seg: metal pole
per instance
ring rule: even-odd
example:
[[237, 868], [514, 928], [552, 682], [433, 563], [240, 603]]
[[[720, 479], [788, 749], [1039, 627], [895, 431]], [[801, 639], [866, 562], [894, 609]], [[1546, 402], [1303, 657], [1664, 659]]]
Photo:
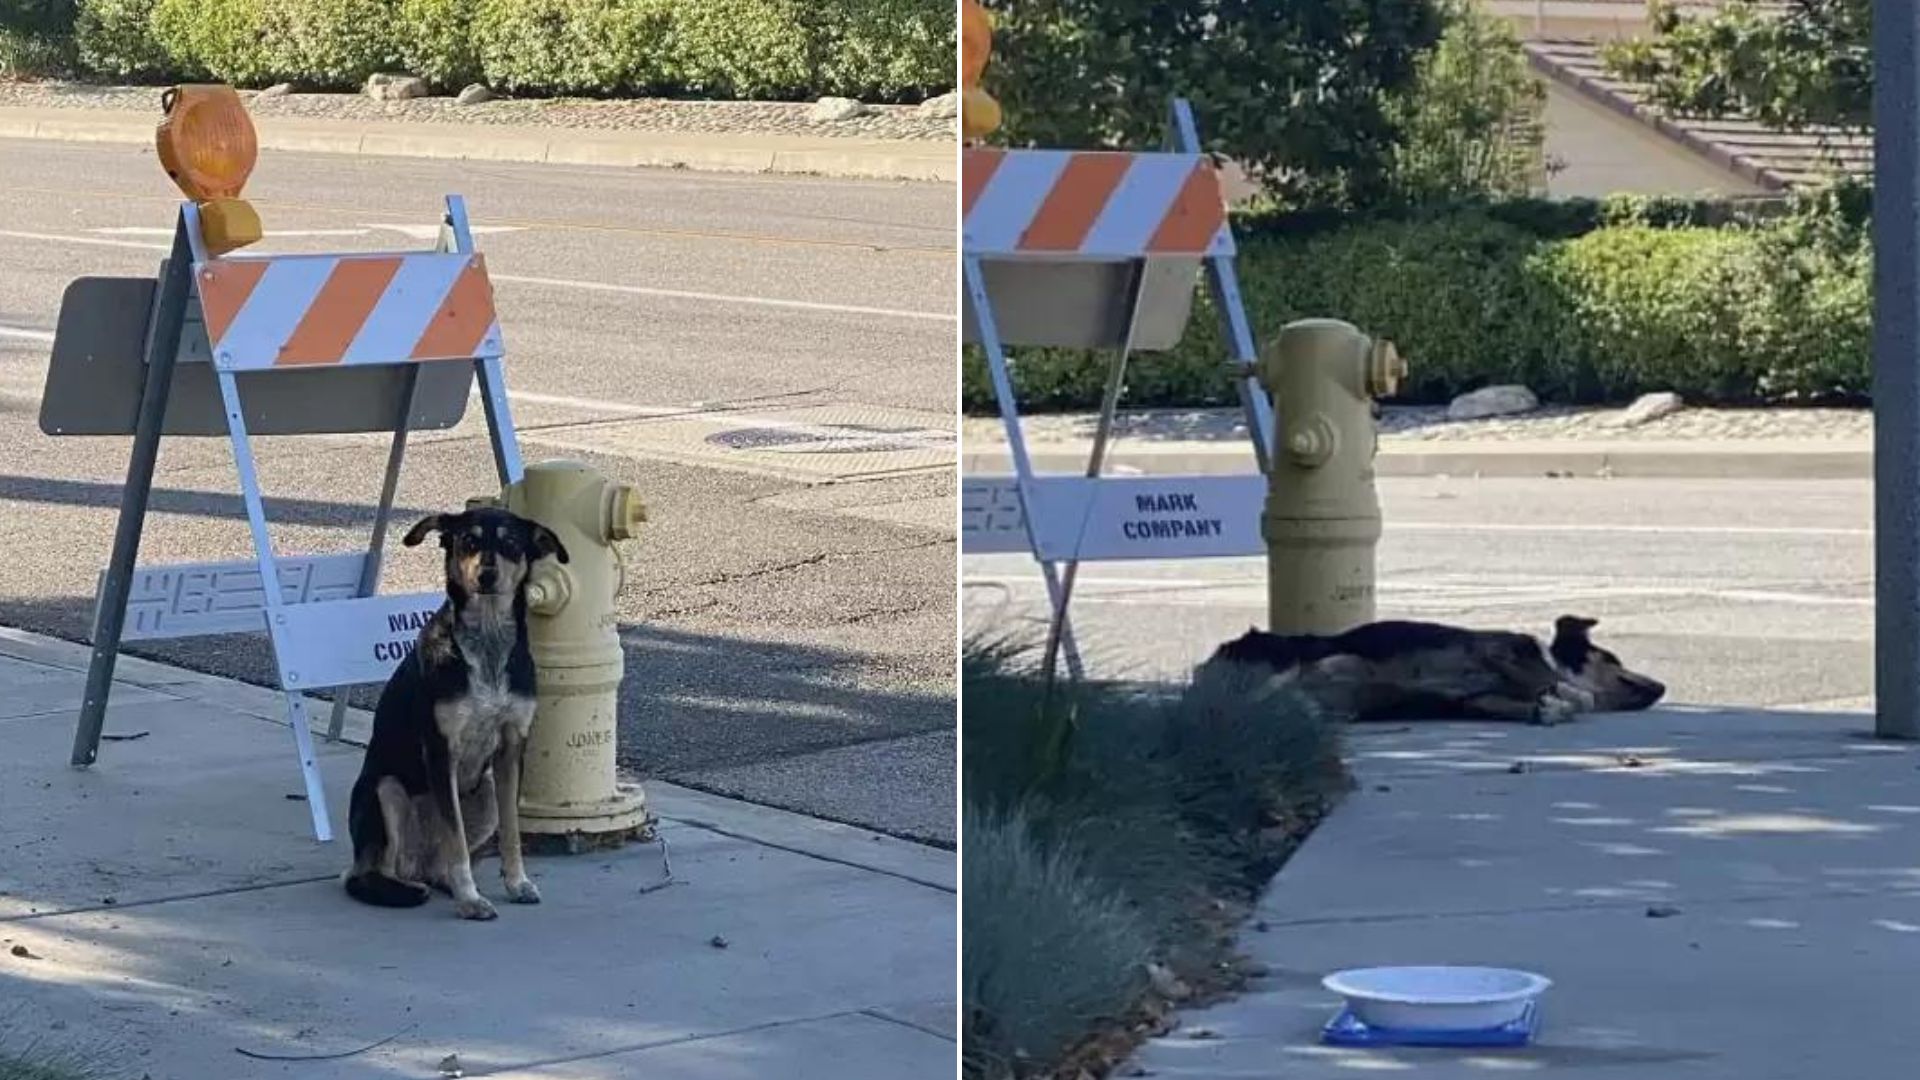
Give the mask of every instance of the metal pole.
[[[416, 395], [419, 372], [419, 364], [409, 364], [404, 367], [401, 407], [396, 422], [372, 533], [357, 589], [357, 596], [368, 597], [376, 593], [382, 566], [384, 545], [404, 457]], [[343, 731], [351, 687], [339, 687], [334, 692], [326, 737], [329, 742], [338, 742]]]
[[[1039, 562], [1052, 610], [1061, 611], [1061, 584], [1054, 563], [1039, 558], [1035, 537], [1035, 508], [1032, 465], [1019, 422], [1015, 395], [984, 280], [984, 272], [979, 257], [963, 256], [963, 278], [971, 300], [980, 340], [987, 355], [989, 372], [1015, 472], [1016, 486], [1029, 539], [1029, 545]], [[1082, 665], [1070, 624], [1063, 616], [1056, 621], [1060, 647], [1064, 652], [1070, 674], [1077, 679], [1083, 675]]]
[[191, 286], [193, 252], [184, 215], [177, 223], [172, 249], [158, 281], [156, 303], [145, 349], [144, 383], [114, 542], [99, 601], [87, 680], [70, 760], [76, 768], [95, 763], [109, 698], [161, 437]]
[[[235, 463], [262, 584], [264, 625], [270, 627], [283, 616], [284, 595], [266, 521], [256, 465], [249, 444], [242, 406], [233, 372], [223, 367], [216, 368], [216, 378], [226, 416]], [[318, 767], [302, 691], [287, 688], [286, 658], [278, 653], [276, 644], [276, 662], [301, 765], [302, 776], [316, 839], [323, 843], [333, 839], [325, 789]]]
[[[1134, 345], [1146, 279], [1147, 261], [1143, 259], [1134, 262], [1135, 273], [1129, 293], [1127, 326], [1121, 348], [1112, 362], [1104, 391], [1096, 430], [1085, 475], [1091, 480], [1101, 477], [1110, 441], [1117, 406], [1124, 389], [1127, 364]], [[1067, 625], [1070, 603], [1080, 561], [1076, 558], [1066, 561], [1054, 605], [1053, 617], [1043, 656], [1042, 677], [1049, 683], [1053, 678], [1064, 629]]]
[[1874, 269], [1873, 362], [1875, 549], [1875, 736], [1891, 739], [1920, 740], [1920, 354], [1920, 253], [1915, 249], [1920, 222], [1920, 71], [1920, 6], [1884, 2], [1873, 5], [1872, 49], [1875, 78], [1873, 98], [1875, 173], [1873, 216]]
[[[1238, 284], [1236, 271], [1231, 259], [1217, 254], [1205, 258], [1206, 274], [1210, 294], [1223, 322], [1238, 374], [1236, 386], [1255, 452], [1257, 466], [1263, 474], [1271, 471], [1272, 453], [1270, 443], [1274, 435], [1273, 406], [1256, 373], [1258, 355]], [[1203, 153], [1190, 103], [1177, 97], [1171, 104], [1169, 142], [1173, 149], [1196, 154]]]

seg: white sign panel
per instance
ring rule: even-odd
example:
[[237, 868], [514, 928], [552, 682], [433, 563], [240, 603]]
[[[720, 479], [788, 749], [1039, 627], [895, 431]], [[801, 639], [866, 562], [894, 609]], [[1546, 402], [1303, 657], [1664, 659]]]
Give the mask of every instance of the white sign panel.
[[973, 554], [1026, 553], [1030, 547], [1016, 484], [1011, 477], [966, 477], [961, 482], [961, 531], [963, 552]]
[[427, 593], [386, 595], [289, 607], [278, 612], [270, 629], [285, 688], [301, 690], [384, 682], [401, 660], [411, 653], [421, 630], [445, 601], [444, 593]]
[[[262, 616], [265, 598], [257, 560], [137, 566], [130, 587], [123, 641], [152, 640], [216, 634], [258, 632], [266, 628]], [[334, 555], [278, 558], [276, 562], [283, 602], [290, 605], [352, 598], [358, 593], [366, 552]], [[96, 587], [96, 599], [104, 586], [104, 572]]]
[[[1259, 530], [1267, 480], [1259, 474], [1175, 477], [1039, 477], [1034, 480], [1034, 554], [1047, 561], [1091, 561], [1256, 556], [1267, 552]], [[1008, 516], [1018, 513], [1017, 487], [1012, 477], [970, 478], [963, 486], [963, 549], [967, 554], [1030, 550], [1024, 540], [1025, 524]], [[970, 512], [976, 505], [993, 511]]]

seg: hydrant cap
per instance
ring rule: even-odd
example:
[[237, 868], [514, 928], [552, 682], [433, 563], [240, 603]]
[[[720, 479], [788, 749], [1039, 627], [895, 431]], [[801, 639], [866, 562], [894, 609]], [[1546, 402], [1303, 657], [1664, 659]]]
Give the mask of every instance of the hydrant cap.
[[608, 521], [608, 540], [613, 541], [629, 540], [637, 534], [639, 525], [647, 521], [647, 514], [637, 492], [630, 484], [611, 485], [609, 492]]

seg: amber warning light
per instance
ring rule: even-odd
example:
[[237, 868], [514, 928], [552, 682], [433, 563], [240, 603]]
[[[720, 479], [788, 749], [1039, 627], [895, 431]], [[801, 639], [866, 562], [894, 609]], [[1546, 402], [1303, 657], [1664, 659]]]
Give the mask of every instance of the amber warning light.
[[161, 97], [165, 116], [157, 130], [156, 143], [160, 162], [185, 195], [199, 206], [204, 242], [210, 254], [219, 255], [258, 241], [263, 231], [257, 212], [239, 197], [257, 159], [257, 143], [253, 125], [237, 92], [228, 85], [188, 85], [171, 88]]

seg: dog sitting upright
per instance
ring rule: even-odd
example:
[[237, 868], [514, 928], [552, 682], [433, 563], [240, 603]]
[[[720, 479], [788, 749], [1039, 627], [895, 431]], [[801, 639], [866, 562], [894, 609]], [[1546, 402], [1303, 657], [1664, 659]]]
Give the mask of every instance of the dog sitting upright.
[[379, 699], [362, 769], [351, 795], [349, 821], [355, 863], [343, 880], [348, 894], [366, 903], [392, 908], [426, 903], [432, 886], [449, 892], [462, 919], [492, 919], [497, 912], [474, 886], [472, 854], [497, 833], [506, 896], [515, 903], [538, 903], [541, 896], [525, 873], [518, 822], [519, 779], [524, 748], [535, 711], [535, 670], [528, 644], [525, 588], [530, 565], [543, 556], [569, 561], [559, 539], [545, 527], [496, 508], [422, 519], [402, 539], [411, 548], [437, 530], [445, 555], [446, 601], [419, 634], [415, 649], [393, 672]]
[[1666, 693], [1663, 684], [1626, 668], [1616, 655], [1591, 643], [1590, 632], [1598, 621], [1565, 614], [1556, 621], [1553, 641], [1544, 649], [1537, 639], [1525, 633], [1473, 630], [1433, 623], [1394, 621], [1370, 623], [1338, 635], [1277, 635], [1254, 630], [1220, 647], [1199, 672], [1222, 666], [1256, 666], [1268, 669], [1309, 697], [1356, 720], [1491, 719], [1554, 724], [1581, 713], [1648, 709]]

